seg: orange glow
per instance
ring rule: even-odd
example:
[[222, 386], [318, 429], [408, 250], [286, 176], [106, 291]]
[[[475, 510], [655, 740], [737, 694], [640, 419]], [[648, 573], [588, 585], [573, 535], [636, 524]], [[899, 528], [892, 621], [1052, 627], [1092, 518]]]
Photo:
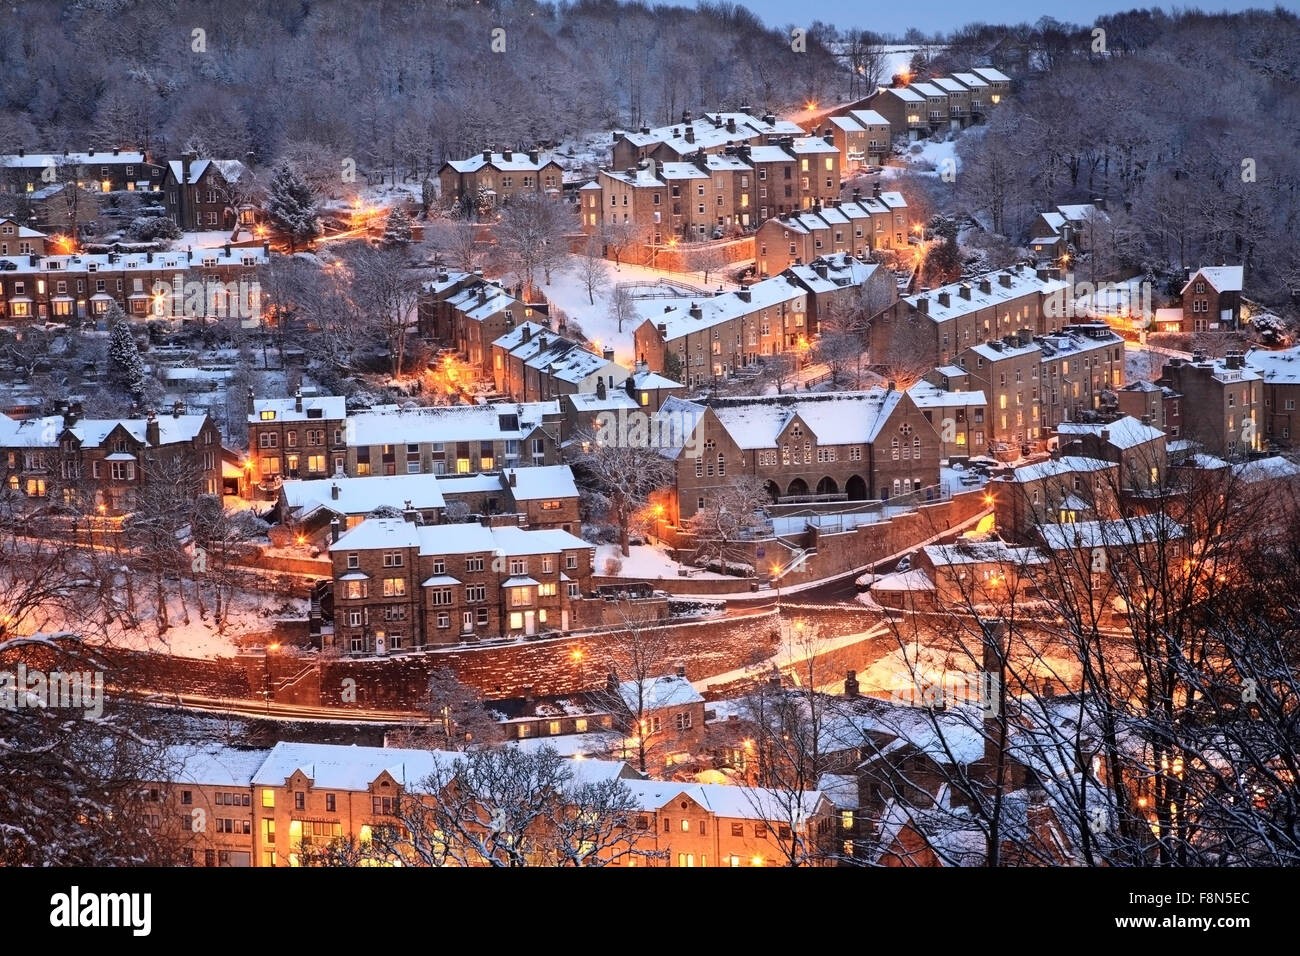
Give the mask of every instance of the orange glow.
[[810, 100], [804, 105], [808, 111], [815, 111], [818, 107], [818, 102]]
[[581, 649], [576, 649], [572, 651], [571, 656], [575, 661], [580, 661], [583, 657], [583, 653]]
[[984, 503], [987, 505], [992, 505], [994, 502], [994, 497], [990, 494], [986, 494], [984, 497]]
[[268, 645], [267, 650], [272, 652], [276, 651], [280, 649], [280, 644], [277, 642]]

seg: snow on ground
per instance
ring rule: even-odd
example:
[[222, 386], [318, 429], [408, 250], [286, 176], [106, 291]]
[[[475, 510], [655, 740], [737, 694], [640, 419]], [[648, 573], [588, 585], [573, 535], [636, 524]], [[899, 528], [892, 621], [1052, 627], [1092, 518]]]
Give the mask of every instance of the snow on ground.
[[1140, 381], [1152, 381], [1159, 377], [1166, 359], [1165, 355], [1132, 342], [1127, 342], [1125, 350], [1125, 383]]
[[176, 592], [178, 582], [169, 582], [168, 616], [172, 626], [159, 635], [153, 621], [154, 600], [151, 585], [136, 580], [134, 597], [136, 613], [141, 619], [139, 626], [131, 629], [114, 626], [109, 638], [113, 646], [185, 657], [208, 659], [233, 656], [240, 650], [240, 637], [269, 632], [278, 618], [306, 618], [308, 611], [307, 600], [249, 591], [235, 591], [231, 597], [226, 631], [219, 632], [212, 617], [212, 595], [204, 594], [207, 616], [201, 617], [188, 581], [185, 604], [188, 608], [189, 623], [185, 623], [185, 611]]
[[[648, 580], [681, 579], [679, 571], [686, 567], [691, 578], [725, 579], [732, 576], [706, 571], [677, 563], [664, 551], [652, 545], [630, 545], [630, 556], [622, 557], [617, 544], [597, 545], [596, 574], [605, 574], [606, 560], [615, 559], [621, 561], [622, 567], [617, 575], [626, 578], [643, 578]], [[745, 579], [735, 578], [739, 590], [745, 586]]]
[[[616, 361], [629, 367], [634, 363], [633, 333], [638, 320], [626, 320], [621, 331], [609, 305], [609, 293], [616, 284], [634, 283], [640, 286], [653, 286], [663, 281], [679, 284], [688, 296], [706, 291], [710, 294], [720, 287], [728, 291], [739, 287], [718, 272], [710, 272], [707, 284], [702, 273], [679, 273], [626, 263], [617, 266], [611, 261], [603, 262], [605, 279], [596, 290], [593, 305], [580, 272], [580, 257], [574, 254], [561, 269], [553, 271], [550, 283], [543, 283], [540, 288], [550, 302], [581, 327], [587, 338], [600, 347], [614, 347]], [[674, 299], [663, 299], [664, 304], [674, 304]]]
[[[774, 669], [789, 670], [797, 685], [800, 677], [798, 665], [804, 662], [811, 656], [826, 655], [840, 648], [847, 647], [863, 641], [878, 639], [888, 633], [888, 625], [879, 622], [867, 631], [827, 638], [817, 637], [803, 640], [793, 637], [786, 641], [776, 654], [765, 660], [720, 674], [711, 675], [691, 682], [696, 690], [702, 693], [708, 691], [710, 685], [724, 685], [747, 679], [756, 680], [770, 673]], [[843, 687], [843, 676], [838, 676], [835, 683], [819, 689], [835, 692]]]
[[[171, 249], [176, 250], [184, 250], [188, 247], [193, 249], [212, 248], [220, 247], [231, 240], [232, 230], [212, 230], [210, 231], [188, 232], [182, 233], [181, 237], [171, 241]], [[246, 230], [241, 230], [239, 235], [240, 241], [253, 238]]]
[[[956, 138], [941, 142], [926, 139], [908, 145], [906, 154], [903, 158], [903, 165], [890, 165], [883, 168], [881, 175], [887, 178], [899, 175], [903, 171], [908, 170], [937, 176], [950, 169], [954, 174], [960, 171], [960, 161], [956, 154]], [[952, 166], [945, 165], [947, 160], [951, 160]]]

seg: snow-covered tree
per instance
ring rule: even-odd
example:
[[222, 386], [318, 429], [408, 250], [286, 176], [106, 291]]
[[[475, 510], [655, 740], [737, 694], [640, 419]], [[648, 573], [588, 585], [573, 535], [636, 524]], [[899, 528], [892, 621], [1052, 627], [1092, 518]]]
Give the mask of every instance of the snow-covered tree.
[[308, 182], [292, 170], [288, 164], [282, 164], [277, 169], [268, 186], [263, 208], [273, 225], [286, 235], [290, 242], [291, 249], [296, 247], [297, 243], [310, 239], [320, 232], [316, 195]]
[[590, 504], [606, 506], [609, 517], [619, 530], [620, 551], [625, 557], [630, 555], [630, 536], [633, 519], [646, 505], [652, 492], [668, 484], [672, 476], [672, 463], [655, 447], [635, 442], [635, 435], [598, 436], [589, 434], [580, 434], [576, 445], [575, 474], [583, 484]]
[[108, 372], [110, 381], [121, 390], [136, 396], [142, 395], [146, 387], [144, 363], [136, 343], [130, 322], [115, 302], [108, 312], [110, 331], [108, 358]]
[[387, 220], [382, 240], [385, 245], [390, 247], [407, 245], [411, 242], [412, 234], [412, 228], [410, 219], [400, 207], [394, 207]]

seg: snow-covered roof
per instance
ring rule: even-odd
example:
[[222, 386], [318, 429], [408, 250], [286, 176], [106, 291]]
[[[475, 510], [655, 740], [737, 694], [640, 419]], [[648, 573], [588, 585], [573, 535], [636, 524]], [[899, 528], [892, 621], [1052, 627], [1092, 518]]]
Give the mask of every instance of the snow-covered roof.
[[891, 88], [884, 89], [883, 94], [892, 94], [905, 101], [911, 103], [922, 103], [926, 102], [925, 97], [919, 93], [909, 88]]
[[794, 138], [791, 147], [796, 154], [825, 154], [838, 153], [837, 148], [831, 143], [827, 143], [822, 137], [810, 136]]
[[[0, 447], [54, 447], [65, 430], [70, 432], [87, 448], [98, 448], [119, 426], [139, 444], [147, 445], [147, 419], [80, 419], [67, 429], [62, 415], [57, 415], [19, 421], [0, 415]], [[192, 441], [208, 420], [208, 415], [180, 415], [164, 414], [156, 417], [159, 436], [158, 446]]]
[[968, 88], [964, 86], [956, 80], [950, 77], [937, 77], [932, 80], [931, 84], [938, 87], [946, 92], [953, 93], [964, 93], [969, 92]]
[[844, 116], [834, 116], [826, 118], [828, 123], [838, 128], [851, 133], [863, 132], [863, 127], [849, 115]]
[[1238, 292], [1242, 291], [1244, 282], [1244, 270], [1242, 266], [1216, 266], [1212, 267], [1202, 267], [1195, 272], [1181, 290], [1181, 295], [1186, 295], [1193, 282], [1199, 277], [1204, 279], [1219, 293], [1234, 291]]
[[685, 677], [674, 675], [647, 678], [640, 681], [633, 680], [621, 682], [618, 689], [619, 695], [630, 712], [634, 714], [641, 710], [652, 710], [703, 702], [703, 697]]
[[701, 331], [742, 316], [752, 314], [777, 305], [803, 300], [808, 292], [796, 282], [783, 276], [774, 276], [756, 283], [744, 290], [697, 298], [687, 305], [678, 307], [647, 319], [657, 327], [664, 326], [666, 330], [663, 334], [664, 341], [670, 341], [693, 332]]
[[995, 68], [989, 67], [976, 67], [971, 71], [984, 80], [990, 82], [997, 82], [1010, 83], [1010, 77]]
[[[279, 422], [323, 421], [328, 420], [338, 421], [347, 418], [345, 398], [340, 396], [303, 396], [301, 400], [301, 410], [298, 409], [298, 398], [254, 399], [253, 410], [247, 417], [247, 423], [252, 424]], [[270, 418], [263, 417], [265, 413], [270, 413]]]
[[921, 548], [935, 567], [991, 563], [1019, 566], [1045, 563], [1045, 558], [1037, 548], [1014, 546], [1000, 540], [976, 541], [963, 539], [951, 545], [928, 545]]
[[16, 230], [16, 235], [20, 238], [47, 238], [47, 234], [20, 224], [13, 218], [0, 217], [0, 224], [7, 223], [12, 224]]
[[893, 412], [905, 398], [902, 391], [875, 388], [865, 391], [767, 396], [710, 398], [702, 404], [710, 408], [736, 444], [743, 449], [775, 448], [779, 443], [779, 438], [796, 418], [806, 428], [819, 445], [843, 445], [873, 442]]
[[[818, 294], [830, 293], [842, 288], [865, 284], [881, 265], [876, 263], [864, 263], [845, 253], [820, 257], [809, 264], [798, 264], [788, 267], [782, 274], [796, 279], [811, 292]], [[824, 278], [818, 268], [824, 269], [826, 273]]]
[[[621, 134], [634, 146], [643, 147], [664, 143], [681, 156], [700, 149], [713, 150], [729, 145], [743, 143], [762, 137], [785, 136], [800, 136], [804, 131], [793, 122], [778, 119], [771, 122], [740, 112], [705, 113], [688, 123], [681, 123], [653, 128], [646, 131], [628, 131]], [[688, 127], [692, 130], [690, 139], [685, 133]]]
[[534, 162], [527, 151], [513, 150], [508, 160], [502, 152], [491, 152], [486, 159], [481, 151], [466, 159], [448, 161], [445, 165], [460, 173], [472, 173], [489, 166], [501, 172], [514, 172], [537, 171], [548, 165], [559, 165], [550, 153], [538, 152]]
[[1265, 480], [1272, 480], [1295, 477], [1300, 474], [1300, 464], [1279, 456], [1272, 456], [1241, 463], [1233, 466], [1234, 476], [1247, 483]]
[[[418, 525], [401, 518], [368, 518], [347, 531], [335, 542], [331, 545], [330, 551], [354, 551], [384, 548], [403, 548], [418, 547], [420, 539]], [[482, 527], [476, 525], [452, 526], [453, 527]]]
[[909, 389], [908, 393], [919, 408], [962, 408], [970, 406], [987, 404], [983, 390], [965, 391], [952, 391], [943, 389], [924, 380], [920, 380]]
[[[1085, 473], [1105, 470], [1118, 467], [1113, 463], [1100, 459], [1078, 456], [1063, 456], [1058, 459], [1051, 459], [1017, 468], [1011, 472], [1009, 479], [1020, 483], [1079, 472]], [[1005, 477], [999, 480], [1009, 480]]]
[[640, 407], [635, 398], [627, 393], [625, 389], [617, 388], [608, 391], [603, 397], [594, 392], [579, 392], [564, 396], [564, 400], [570, 403], [574, 408], [576, 412], [583, 413], [599, 412], [607, 410], [616, 411], [620, 409], [635, 409]]
[[1271, 351], [1257, 348], [1249, 350], [1245, 356], [1246, 365], [1258, 372], [1266, 383], [1285, 384], [1300, 384], [1300, 347], [1277, 351]]
[[579, 496], [570, 465], [552, 465], [521, 468], [503, 468], [504, 480], [510, 490], [511, 495], [517, 501], [551, 499]]
[[513, 526], [486, 527], [477, 523], [418, 525], [400, 518], [367, 518], [344, 534], [331, 545], [330, 551], [355, 551], [391, 548], [418, 547], [420, 555], [438, 555], [492, 553], [516, 556], [536, 554], [554, 554], [565, 550], [588, 549], [590, 545], [568, 532], [551, 529], [524, 529]]
[[875, 126], [888, 126], [889, 122], [887, 118], [882, 115], [877, 111], [868, 109], [869, 110], [857, 110], [851, 111], [849, 115], [862, 127]]
[[650, 369], [639, 369], [630, 376], [634, 386], [638, 390], [648, 390], [681, 388], [682, 384]]
[[946, 92], [941, 88], [930, 83], [922, 82], [911, 83], [911, 88], [923, 96], [931, 98], [946, 98]]
[[521, 439], [526, 438], [543, 423], [545, 416], [557, 416], [561, 413], [557, 401], [543, 402], [421, 407], [413, 409], [399, 409], [395, 406], [385, 406], [349, 415], [349, 445], [358, 446], [407, 443]]
[[988, 83], [978, 76], [973, 73], [965, 72], [956, 72], [951, 75], [959, 82], [968, 88], [974, 90], [984, 89], [988, 87]]
[[1083, 521], [1061, 524], [1043, 524], [1038, 529], [1047, 547], [1054, 550], [1103, 547], [1120, 547], [1183, 538], [1183, 528], [1167, 515], [1150, 514], [1106, 521]]
[[168, 747], [161, 763], [167, 770], [167, 783], [244, 788], [249, 787], [256, 772], [263, 764], [271, 751], [264, 749], [243, 749], [213, 744], [183, 744]]
[[1057, 431], [1062, 436], [1077, 436], [1092, 435], [1100, 439], [1104, 436], [1110, 446], [1121, 450], [1128, 449], [1153, 441], [1164, 441], [1166, 435], [1161, 429], [1145, 424], [1131, 416], [1125, 416], [1109, 423], [1086, 423], [1064, 422], [1058, 426]]
[[[237, 182], [249, 171], [244, 163], [238, 160], [198, 159], [190, 163], [188, 184], [198, 183], [211, 166], [229, 183]], [[183, 176], [184, 168], [183, 161], [173, 160], [167, 163], [171, 176], [179, 183], [186, 183]]]
[[138, 164], [146, 162], [145, 153], [133, 151], [97, 151], [93, 155], [86, 152], [76, 152], [47, 154], [41, 153], [10, 154], [0, 155], [0, 166], [11, 168], [38, 168], [47, 166], [80, 165]]
[[322, 507], [343, 515], [367, 514], [381, 506], [404, 508], [408, 501], [414, 510], [444, 508], [445, 502], [437, 476], [423, 474], [360, 477], [356, 478], [341, 477], [307, 480], [285, 480], [280, 488], [289, 508], [304, 515]]
[[412, 788], [431, 775], [441, 762], [456, 760], [457, 754], [438, 751], [309, 743], [293, 743], [280, 741], [276, 744], [255, 774], [252, 781], [255, 786], [281, 786], [297, 771], [301, 770], [312, 782], [314, 787], [327, 790], [364, 791], [386, 771], [400, 786]]
[[[232, 246], [227, 250], [224, 246], [194, 249], [189, 256], [185, 250], [174, 250], [163, 252], [106, 253], [100, 254], [19, 255], [4, 257], [13, 267], [3, 270], [9, 274], [58, 273], [76, 275], [93, 273], [144, 272], [151, 273], [182, 272], [203, 266], [259, 266], [267, 264], [268, 255], [261, 245], [240, 247]], [[112, 298], [106, 293], [97, 293], [105, 298]]]
[[[1021, 265], [997, 272], [991, 272], [975, 278], [957, 281], [937, 288], [927, 293], [914, 294], [901, 300], [916, 310], [921, 299], [928, 298], [928, 310], [925, 314], [936, 323], [948, 321], [981, 309], [985, 309], [1024, 296], [1036, 293], [1043, 295], [1065, 290], [1069, 286], [1060, 279], [1041, 279], [1033, 268]], [[948, 294], [948, 305], [942, 305], [938, 296], [943, 293]], [[962, 294], [963, 290], [968, 291], [968, 297]], [[987, 282], [987, 292], [982, 286]]]
[[761, 788], [716, 784], [683, 783], [667, 781], [627, 780], [626, 784], [643, 810], [657, 811], [684, 796], [722, 818], [759, 820], [777, 824], [797, 824], [791, 813], [798, 813], [805, 819], [816, 814], [826, 798], [820, 791], [808, 790], [796, 794]]

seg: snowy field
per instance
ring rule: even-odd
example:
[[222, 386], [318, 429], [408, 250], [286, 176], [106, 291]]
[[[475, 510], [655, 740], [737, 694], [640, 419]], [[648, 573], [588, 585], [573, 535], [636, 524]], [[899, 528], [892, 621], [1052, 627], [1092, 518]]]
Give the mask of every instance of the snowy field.
[[[634, 284], [639, 288], [653, 286], [662, 282], [675, 284], [690, 294], [695, 291], [712, 293], [720, 287], [728, 291], [739, 287], [719, 274], [711, 271], [707, 285], [701, 273], [678, 273], [625, 263], [618, 267], [611, 261], [603, 261], [603, 278], [593, 296], [589, 296], [588, 289], [579, 269], [580, 256], [570, 256], [563, 268], [552, 272], [551, 281], [540, 286], [549, 301], [561, 310], [569, 320], [575, 321], [597, 348], [614, 347], [616, 361], [629, 367], [634, 363], [633, 335], [637, 320], [625, 321], [621, 331], [609, 303], [609, 297], [615, 285]], [[671, 299], [649, 301], [664, 304], [673, 304]]]
[[737, 591], [748, 588], [747, 579], [736, 578], [683, 565], [677, 563], [662, 550], [652, 545], [630, 545], [630, 556], [622, 557], [617, 544], [597, 545], [596, 574], [605, 574], [606, 564], [611, 559], [619, 560], [622, 566], [617, 575], [627, 578], [640, 578], [648, 580], [680, 580], [679, 570], [687, 567], [690, 578], [729, 579], [737, 581]]

